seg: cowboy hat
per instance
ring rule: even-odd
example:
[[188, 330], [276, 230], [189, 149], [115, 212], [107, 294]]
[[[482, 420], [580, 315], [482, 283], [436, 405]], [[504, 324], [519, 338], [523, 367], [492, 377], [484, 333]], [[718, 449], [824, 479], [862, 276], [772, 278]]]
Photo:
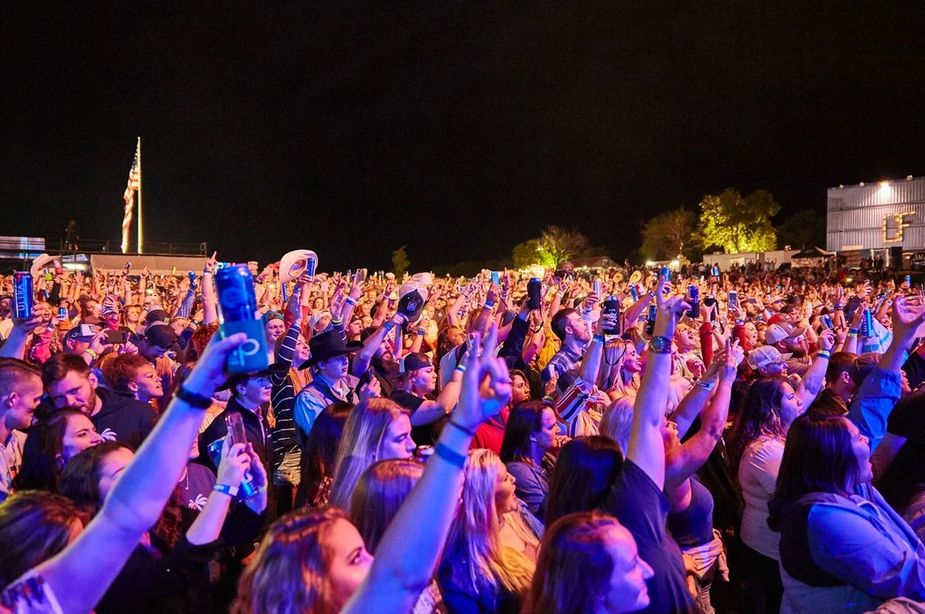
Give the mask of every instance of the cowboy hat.
[[[317, 267], [318, 258], [316, 253], [310, 250], [304, 249], [289, 251], [282, 257], [279, 267], [280, 283], [286, 283], [296, 279], [309, 269], [313, 275]], [[314, 263], [309, 268], [309, 262]]]
[[56, 258], [46, 253], [43, 253], [34, 259], [30, 269], [31, 274], [33, 277], [38, 275], [45, 268], [56, 260]]

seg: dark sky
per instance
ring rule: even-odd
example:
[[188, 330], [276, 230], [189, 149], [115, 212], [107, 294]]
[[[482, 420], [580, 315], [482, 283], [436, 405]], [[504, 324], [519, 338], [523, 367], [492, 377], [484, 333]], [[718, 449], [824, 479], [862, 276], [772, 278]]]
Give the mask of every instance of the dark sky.
[[207, 241], [226, 260], [275, 259], [293, 247], [317, 250], [322, 267], [387, 267], [392, 249], [406, 243], [414, 269], [467, 259], [502, 258], [549, 223], [577, 227], [619, 259], [638, 246], [641, 220], [728, 187], [770, 189], [784, 208], [777, 221], [804, 207], [823, 208], [827, 186], [925, 173], [925, 10], [920, 3], [721, 3], [691, 3], [687, 8], [608, 2], [572, 3], [379, 3], [149, 3], [145, 8], [122, 2], [77, 3], [70, 13], [4, 5], [2, 12], [2, 124], [0, 128], [0, 235], [58, 236], [69, 218], [77, 219], [82, 237], [119, 239], [123, 193], [137, 135], [142, 137], [146, 234], [148, 240]]

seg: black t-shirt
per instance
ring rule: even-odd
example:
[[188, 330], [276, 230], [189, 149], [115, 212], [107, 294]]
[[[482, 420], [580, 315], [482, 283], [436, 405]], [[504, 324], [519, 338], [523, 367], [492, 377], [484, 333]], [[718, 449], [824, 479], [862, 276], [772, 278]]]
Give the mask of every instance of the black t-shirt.
[[178, 483], [178, 495], [184, 506], [189, 509], [201, 512], [216, 482], [216, 477], [209, 468], [197, 463], [188, 463], [187, 468], [187, 476]]
[[[417, 445], [427, 445], [431, 446], [435, 444], [442, 426], [442, 419], [430, 424], [412, 427], [412, 438]], [[392, 392], [391, 399], [403, 407], [411, 411], [412, 415], [416, 412], [426, 399], [415, 395], [410, 392], [398, 389]]]
[[616, 517], [630, 532], [636, 541], [640, 557], [654, 569], [654, 575], [647, 582], [651, 605], [641, 611], [654, 614], [671, 613], [695, 613], [697, 610], [687, 589], [684, 564], [678, 545], [667, 532], [666, 523], [670, 506], [667, 498], [646, 473], [630, 460], [626, 460], [610, 491], [604, 510]]

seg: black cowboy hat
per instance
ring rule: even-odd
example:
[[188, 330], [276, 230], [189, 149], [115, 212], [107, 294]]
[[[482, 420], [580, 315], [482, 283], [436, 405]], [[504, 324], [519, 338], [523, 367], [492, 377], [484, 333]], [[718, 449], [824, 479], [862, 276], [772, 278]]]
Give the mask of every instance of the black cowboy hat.
[[356, 342], [346, 342], [338, 331], [330, 330], [312, 337], [309, 341], [310, 357], [303, 366], [313, 366], [319, 362], [323, 362], [333, 358], [351, 353], [358, 350], [362, 347], [362, 343]]

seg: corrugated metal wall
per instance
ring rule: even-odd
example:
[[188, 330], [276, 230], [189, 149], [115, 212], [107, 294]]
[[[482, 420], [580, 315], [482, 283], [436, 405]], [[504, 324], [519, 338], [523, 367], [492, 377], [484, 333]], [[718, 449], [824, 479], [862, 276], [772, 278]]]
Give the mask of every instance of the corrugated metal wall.
[[[840, 251], [846, 249], [877, 249], [901, 246], [906, 251], [925, 249], [925, 178], [918, 178], [908, 181], [904, 180], [892, 182], [885, 186], [875, 184], [828, 189], [827, 224], [827, 250]], [[896, 239], [900, 234], [895, 214], [908, 213], [902, 220], [901, 240], [884, 240], [884, 233], [887, 239]]]

